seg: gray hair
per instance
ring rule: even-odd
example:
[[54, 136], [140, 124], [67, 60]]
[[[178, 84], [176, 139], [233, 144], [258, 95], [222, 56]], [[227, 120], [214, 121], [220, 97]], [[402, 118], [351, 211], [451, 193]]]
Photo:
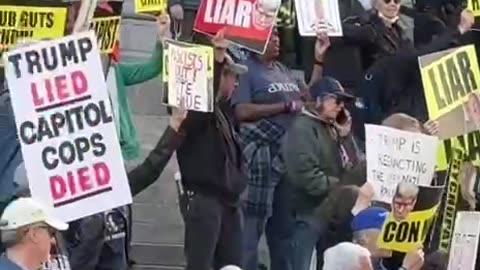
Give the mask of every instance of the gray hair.
[[365, 248], [357, 244], [352, 243], [348, 242], [344, 242], [328, 249], [324, 253], [324, 261], [323, 270], [359, 270], [361, 265], [361, 259], [363, 258], [370, 259], [370, 252]]
[[397, 186], [395, 193], [394, 198], [398, 198], [398, 197], [402, 198], [415, 200], [417, 197], [419, 192], [419, 188], [416, 184], [408, 182], [399, 182]]

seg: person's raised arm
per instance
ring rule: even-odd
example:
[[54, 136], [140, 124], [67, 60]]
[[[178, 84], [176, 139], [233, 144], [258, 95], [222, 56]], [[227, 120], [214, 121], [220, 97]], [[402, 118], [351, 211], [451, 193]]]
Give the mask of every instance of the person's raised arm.
[[327, 32], [319, 30], [318, 32], [317, 30], [317, 39], [314, 48], [314, 64], [311, 75], [309, 84], [308, 85], [309, 87], [314, 83], [322, 78], [323, 74], [324, 57], [327, 52], [327, 51], [330, 46], [330, 40], [328, 36]]
[[174, 108], [172, 111], [172, 115], [170, 118], [170, 123], [159, 140], [156, 146], [149, 154], [145, 161], [128, 173], [128, 179], [132, 195], [135, 196], [155, 182], [162, 172], [168, 163], [174, 151], [180, 146], [183, 141], [184, 136], [183, 131], [183, 122], [188, 112], [184, 109], [178, 109]]
[[120, 73], [125, 85], [128, 86], [138, 84], [150, 80], [154, 78], [160, 74], [162, 70], [163, 54], [163, 43], [165, 39], [170, 37], [170, 17], [166, 14], [162, 14], [157, 17], [158, 42], [157, 41], [153, 52], [149, 60], [145, 62], [137, 63], [120, 63], [118, 65]]

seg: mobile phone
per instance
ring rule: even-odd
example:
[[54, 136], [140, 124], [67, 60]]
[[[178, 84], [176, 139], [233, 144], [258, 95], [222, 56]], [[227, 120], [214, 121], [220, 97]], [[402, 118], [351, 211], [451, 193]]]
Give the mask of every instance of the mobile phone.
[[341, 124], [339, 125], [346, 123], [348, 119], [347, 115], [345, 111], [345, 109], [341, 109], [343, 110], [339, 112], [335, 121], [337, 122], [335, 123]]

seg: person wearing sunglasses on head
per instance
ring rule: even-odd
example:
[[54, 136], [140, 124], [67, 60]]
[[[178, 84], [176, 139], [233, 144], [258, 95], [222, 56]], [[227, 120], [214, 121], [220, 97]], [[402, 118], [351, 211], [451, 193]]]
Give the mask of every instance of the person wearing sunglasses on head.
[[56, 245], [56, 232], [68, 230], [68, 224], [63, 222], [50, 214], [47, 209], [40, 203], [31, 198], [20, 198], [11, 202], [5, 209], [0, 220], [0, 228], [2, 241], [7, 247], [6, 252], [1, 255], [0, 260], [0, 269], [5, 270], [34, 270], [41, 269], [42, 265], [50, 260], [51, 249]]

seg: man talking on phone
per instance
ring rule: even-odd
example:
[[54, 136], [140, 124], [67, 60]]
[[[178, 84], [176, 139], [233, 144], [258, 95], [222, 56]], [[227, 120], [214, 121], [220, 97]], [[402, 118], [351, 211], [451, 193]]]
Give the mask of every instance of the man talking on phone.
[[315, 221], [314, 210], [327, 196], [331, 190], [341, 182], [342, 175], [356, 164], [359, 152], [351, 137], [351, 118], [345, 106], [356, 98], [346, 93], [338, 81], [330, 77], [325, 77], [310, 86], [310, 97], [301, 114], [297, 117], [286, 135], [282, 150], [287, 171], [287, 178], [292, 185], [293, 205], [296, 221], [293, 236], [293, 256], [294, 270], [308, 270], [310, 265], [312, 252], [316, 246], [319, 256], [317, 260], [321, 261], [323, 247], [320, 244], [325, 236], [326, 228], [322, 228], [321, 222]]

